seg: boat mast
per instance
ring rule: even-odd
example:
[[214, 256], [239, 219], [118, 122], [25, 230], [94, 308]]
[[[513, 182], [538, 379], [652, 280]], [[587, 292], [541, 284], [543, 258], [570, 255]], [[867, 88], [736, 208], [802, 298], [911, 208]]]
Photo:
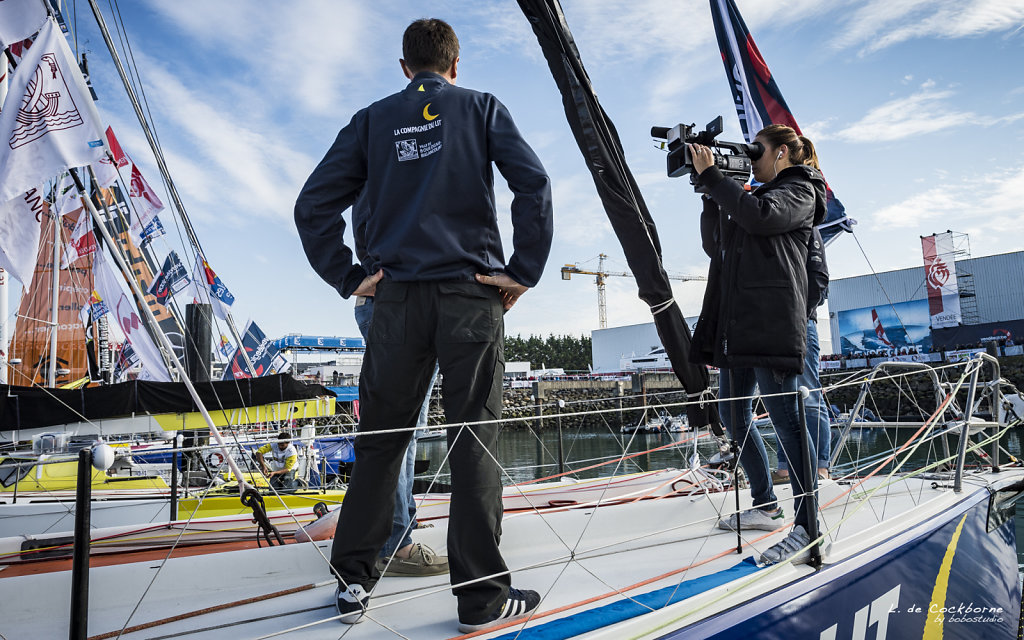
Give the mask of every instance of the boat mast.
[[2, 358], [2, 362], [0, 362], [0, 384], [8, 384], [9, 350], [9, 333], [8, 322], [9, 310], [8, 287], [8, 274], [4, 269], [0, 268], [0, 358]]
[[[160, 172], [168, 188], [169, 193], [183, 223], [187, 236], [202, 260], [206, 258], [166, 165], [162, 151], [158, 145], [144, 114], [139, 100], [128, 78], [96, 0], [88, 0], [104, 40], [148, 142], [154, 154]], [[226, 311], [226, 321], [252, 376], [257, 375], [245, 349], [230, 311]]]
[[51, 311], [49, 357], [47, 373], [47, 386], [51, 388], [55, 387], [56, 383], [57, 348], [59, 321], [59, 285], [60, 273], [59, 268], [61, 241], [60, 229], [61, 225], [60, 215], [55, 202], [50, 210], [54, 231], [52, 259]]
[[[9, 337], [8, 318], [9, 314], [8, 283], [8, 273], [0, 267], [0, 357], [2, 361], [0, 365], [0, 384], [8, 384], [9, 350]], [[0, 56], [0, 77], [4, 76], [9, 68], [6, 49]], [[0, 108], [6, 99], [7, 83], [3, 81], [0, 85]]]

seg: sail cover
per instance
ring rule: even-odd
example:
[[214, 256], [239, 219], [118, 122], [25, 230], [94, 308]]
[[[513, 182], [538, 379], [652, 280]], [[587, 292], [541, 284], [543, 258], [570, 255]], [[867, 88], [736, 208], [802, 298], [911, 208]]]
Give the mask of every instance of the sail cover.
[[[626, 163], [617, 132], [598, 101], [564, 17], [558, 0], [519, 0], [519, 5], [530, 22], [562, 96], [564, 109], [571, 129], [593, 177], [599, 195], [638, 286], [638, 294], [651, 308], [657, 330], [679, 380], [688, 394], [699, 394], [708, 388], [709, 378], [706, 367], [689, 363], [691, 334], [674, 299], [669, 279], [662, 265], [662, 251], [655, 226], [637, 185]], [[719, 422], [713, 405], [687, 407], [689, 423], [695, 427]]]
[[[720, 50], [743, 134], [747, 143], [752, 143], [754, 138], [761, 129], [770, 124], [781, 124], [793, 128], [799, 135], [803, 135], [776, 82], [759, 51], [733, 0], [710, 0], [713, 21]], [[827, 205], [826, 218], [818, 227], [826, 246], [843, 231], [852, 232], [852, 225], [856, 222], [847, 216], [843, 205], [835, 196], [830, 186], [826, 185]]]
[[[137, 380], [118, 384], [77, 389], [45, 389], [36, 387], [0, 385], [0, 429], [9, 431], [144, 414], [196, 412], [198, 409], [184, 383], [144, 381]], [[284, 374], [251, 379], [207, 383], [196, 387], [204, 406], [226, 410], [272, 403], [300, 401], [333, 396], [333, 392], [319, 385], [308, 385]]]

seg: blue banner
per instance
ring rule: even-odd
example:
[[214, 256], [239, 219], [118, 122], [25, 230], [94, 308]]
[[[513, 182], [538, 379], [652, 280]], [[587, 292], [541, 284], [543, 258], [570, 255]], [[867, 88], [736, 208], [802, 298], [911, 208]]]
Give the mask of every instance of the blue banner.
[[166, 305], [169, 298], [188, 286], [190, 281], [188, 277], [187, 271], [174, 251], [172, 250], [165, 260], [161, 271], [153, 281], [148, 291], [155, 297], [160, 304]]
[[277, 347], [254, 322], [249, 322], [242, 339], [242, 347], [245, 351], [252, 366], [251, 371], [240, 348], [236, 349], [225, 370], [222, 379], [226, 380], [265, 376], [286, 371], [290, 366]]
[[361, 338], [353, 338], [330, 336], [289, 335], [275, 341], [276, 346], [281, 349], [340, 350], [347, 350], [360, 351], [365, 349], [365, 341]]

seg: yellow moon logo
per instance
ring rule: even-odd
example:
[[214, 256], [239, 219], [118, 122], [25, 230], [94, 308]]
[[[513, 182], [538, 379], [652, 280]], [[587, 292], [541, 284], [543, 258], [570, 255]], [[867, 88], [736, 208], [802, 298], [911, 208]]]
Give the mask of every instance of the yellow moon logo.
[[422, 114], [425, 120], [430, 121], [434, 120], [439, 115], [431, 115], [429, 112], [429, 107], [432, 105], [429, 102], [424, 108]]

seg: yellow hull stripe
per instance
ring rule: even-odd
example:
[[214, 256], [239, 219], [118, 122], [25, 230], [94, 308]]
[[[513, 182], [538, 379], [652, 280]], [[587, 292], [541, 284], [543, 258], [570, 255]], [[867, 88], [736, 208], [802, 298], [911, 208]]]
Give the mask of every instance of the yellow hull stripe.
[[943, 636], [943, 625], [944, 615], [937, 613], [933, 615], [932, 611], [940, 612], [945, 604], [950, 572], [958, 541], [968, 514], [964, 514], [958, 525], [947, 548], [936, 579], [932, 594], [922, 640], [941, 640]]

